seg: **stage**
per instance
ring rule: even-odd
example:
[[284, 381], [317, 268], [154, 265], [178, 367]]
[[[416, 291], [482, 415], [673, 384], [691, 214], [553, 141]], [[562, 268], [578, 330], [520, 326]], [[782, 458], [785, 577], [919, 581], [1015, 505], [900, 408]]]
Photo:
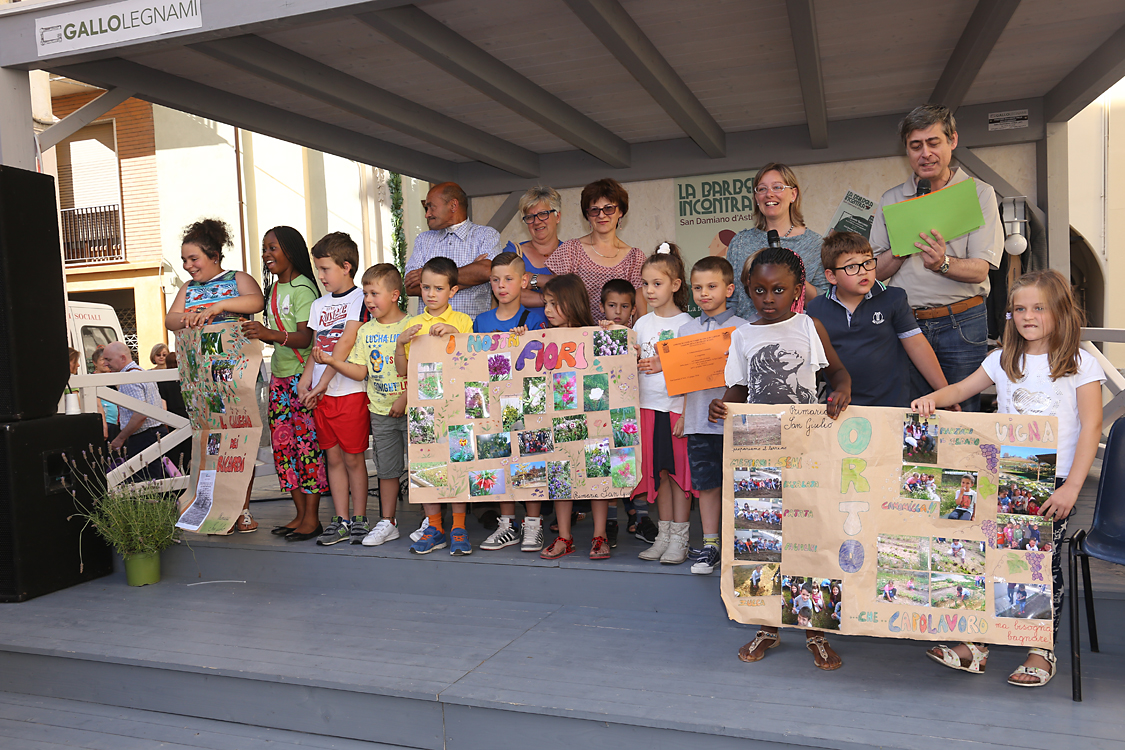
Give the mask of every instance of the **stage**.
[[[513, 548], [456, 559], [442, 551], [423, 557], [408, 555], [406, 537], [421, 517], [412, 507], [400, 512], [403, 538], [380, 548], [283, 542], [267, 533], [270, 526], [288, 520], [289, 501], [260, 501], [252, 506], [262, 528], [249, 536], [197, 537], [165, 553], [163, 582], [136, 590], [126, 587], [122, 573], [21, 604], [0, 605], [0, 713], [0, 748], [257, 748], [262, 747], [527, 749], [589, 746], [631, 748], [930, 748], [945, 746], [1017, 748], [1125, 748], [1124, 636], [1116, 625], [1125, 615], [1125, 571], [1107, 565], [1093, 568], [1103, 651], [1083, 650], [1084, 703], [1072, 703], [1065, 630], [1058, 677], [1045, 689], [1025, 690], [1006, 685], [1005, 676], [1022, 661], [1023, 651], [994, 646], [987, 675], [970, 677], [926, 660], [919, 642], [856, 637], [833, 638], [845, 666], [832, 674], [817, 670], [798, 630], [784, 629], [781, 646], [757, 664], [742, 664], [735, 654], [753, 630], [728, 622], [718, 596], [718, 576], [692, 576], [687, 565], [664, 566], [635, 559], [643, 543], [625, 535], [609, 562], [588, 560], [590, 521], [575, 526], [579, 553], [552, 563]], [[1087, 483], [1079, 525], [1088, 524], [1096, 476]], [[474, 547], [488, 534], [470, 518]]]

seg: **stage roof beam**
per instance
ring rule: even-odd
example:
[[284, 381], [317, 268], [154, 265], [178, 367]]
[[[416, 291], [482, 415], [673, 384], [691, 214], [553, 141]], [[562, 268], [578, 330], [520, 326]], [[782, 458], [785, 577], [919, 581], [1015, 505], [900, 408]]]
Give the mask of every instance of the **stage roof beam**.
[[828, 119], [818, 38], [813, 0], [786, 0], [787, 11], [811, 145], [812, 149], [824, 149], [828, 147]]
[[689, 137], [711, 158], [720, 158], [726, 155], [725, 133], [639, 26], [617, 0], [564, 0], [573, 12], [617, 59]]
[[440, 158], [390, 143], [343, 128], [125, 60], [109, 59], [70, 66], [52, 67], [51, 72], [106, 88], [115, 87], [135, 89], [137, 98], [339, 156], [432, 182], [457, 179], [458, 165]]
[[630, 147], [627, 142], [444, 25], [415, 6], [407, 6], [390, 10], [358, 14], [356, 18], [415, 54], [557, 136], [615, 168], [624, 168], [630, 165]]
[[1069, 73], [1044, 96], [1044, 114], [1047, 122], [1065, 122], [1072, 118], [1125, 76], [1125, 26], [1123, 26]]
[[46, 151], [77, 132], [131, 97], [136, 92], [127, 88], [114, 88], [108, 90], [48, 128], [38, 136], [41, 151]]
[[461, 155], [527, 178], [538, 176], [539, 162], [537, 154], [312, 59], [260, 37], [250, 35], [190, 45], [191, 49], [317, 100]]
[[1021, 0], [979, 0], [929, 99], [931, 103], [944, 105], [955, 112], [961, 105], [974, 81], [1019, 5]]

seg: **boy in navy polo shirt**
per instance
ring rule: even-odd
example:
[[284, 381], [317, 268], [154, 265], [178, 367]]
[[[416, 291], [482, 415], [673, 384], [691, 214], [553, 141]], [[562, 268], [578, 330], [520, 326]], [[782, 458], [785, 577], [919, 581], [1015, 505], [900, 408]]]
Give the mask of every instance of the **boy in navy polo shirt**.
[[932, 348], [918, 326], [902, 289], [888, 286], [876, 280], [876, 263], [871, 246], [863, 236], [854, 232], [831, 232], [822, 242], [821, 255], [826, 278], [831, 286], [826, 294], [815, 298], [808, 303], [807, 313], [823, 324], [842, 363], [853, 375], [852, 404], [864, 406], [908, 407], [910, 403], [908, 356], [932, 387], [944, 387], [947, 382]]

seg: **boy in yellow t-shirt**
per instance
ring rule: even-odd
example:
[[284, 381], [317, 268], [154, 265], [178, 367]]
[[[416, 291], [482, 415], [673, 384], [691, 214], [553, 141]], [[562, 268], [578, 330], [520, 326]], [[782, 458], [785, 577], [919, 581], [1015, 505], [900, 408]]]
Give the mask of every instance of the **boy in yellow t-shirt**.
[[369, 413], [377, 478], [379, 483], [381, 520], [362, 537], [363, 546], [377, 546], [400, 537], [395, 516], [401, 475], [405, 472], [405, 460], [407, 420], [405, 414], [407, 402], [406, 379], [399, 375], [395, 363], [395, 352], [399, 336], [407, 326], [408, 318], [398, 305], [403, 286], [402, 276], [394, 265], [384, 263], [370, 267], [362, 276], [364, 303], [372, 319], [358, 329], [354, 346], [347, 355], [339, 348], [325, 363], [347, 377], [357, 380], [366, 379]]
[[[440, 256], [429, 259], [422, 270], [420, 285], [425, 311], [409, 320], [407, 329], [399, 336], [394, 361], [400, 376], [406, 376], [411, 338], [427, 333], [436, 336], [471, 332], [473, 321], [468, 315], [452, 309], [448, 302], [458, 290], [458, 267], [451, 259]], [[450, 554], [455, 556], [472, 554], [465, 527], [467, 503], [452, 503], [453, 523], [448, 540], [442, 525], [441, 505], [437, 503], [426, 503], [422, 505], [427, 517], [410, 551], [416, 554], [426, 554], [450, 545]]]

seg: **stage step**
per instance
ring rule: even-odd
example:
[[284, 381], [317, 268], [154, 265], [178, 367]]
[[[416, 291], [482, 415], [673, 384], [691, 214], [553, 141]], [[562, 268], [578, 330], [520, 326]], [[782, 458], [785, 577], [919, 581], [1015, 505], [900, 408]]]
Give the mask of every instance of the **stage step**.
[[267, 750], [323, 749], [328, 750], [404, 750], [402, 746], [356, 741], [305, 733], [257, 727], [244, 724], [186, 717], [182, 715], [108, 706], [95, 703], [0, 692], [0, 747], [23, 750], [61, 750], [65, 748], [88, 748], [92, 750]]
[[[0, 606], [0, 683], [8, 692], [185, 717], [183, 727], [201, 719], [247, 726], [248, 738], [264, 728], [412, 748], [459, 750], [600, 747], [684, 748], [881, 747], [923, 750], [952, 743], [1033, 750], [1062, 747], [1120, 748], [1125, 728], [1121, 711], [1125, 640], [1119, 629], [1104, 628], [1102, 654], [1084, 655], [1086, 703], [1071, 704], [1067, 669], [1048, 687], [1031, 693], [1003, 685], [1004, 676], [1023, 659], [1020, 650], [996, 647], [985, 677], [969, 677], [928, 662], [919, 643], [865, 638], [835, 638], [846, 667], [832, 674], [817, 671], [799, 633], [787, 629], [781, 646], [759, 664], [741, 664], [734, 653], [753, 633], [712, 612], [678, 613], [365, 591], [346, 585], [316, 588], [255, 583], [220, 583], [192, 586], [179, 579], [133, 590], [117, 575], [17, 605]], [[1102, 622], [1113, 623], [1125, 615], [1125, 601], [1099, 600]]]
[[[446, 548], [423, 556], [409, 553], [409, 534], [418, 527], [422, 515], [416, 506], [399, 511], [400, 539], [372, 548], [342, 542], [328, 547], [317, 546], [314, 541], [293, 543], [268, 533], [271, 528], [291, 520], [293, 503], [287, 501], [255, 502], [251, 508], [260, 526], [257, 532], [227, 536], [185, 535], [185, 542], [163, 553], [162, 562], [165, 576], [185, 583], [226, 580], [313, 587], [332, 585], [347, 592], [379, 592], [480, 598], [489, 600], [600, 607], [654, 612], [706, 613], [725, 618], [719, 594], [718, 574], [703, 576], [690, 574], [690, 563], [671, 565], [639, 560], [637, 554], [649, 546], [621, 529], [618, 546], [609, 560], [593, 561], [588, 558], [593, 523], [588, 519], [575, 526], [576, 553], [554, 561], [542, 560], [537, 553], [522, 553], [518, 545], [495, 551], [483, 551], [478, 546], [490, 534], [470, 516], [467, 530], [475, 551], [470, 556], [452, 557]], [[331, 502], [322, 503], [323, 524], [328, 522]], [[696, 528], [694, 536], [700, 545], [703, 535]], [[548, 532], [548, 543], [556, 536]]]

